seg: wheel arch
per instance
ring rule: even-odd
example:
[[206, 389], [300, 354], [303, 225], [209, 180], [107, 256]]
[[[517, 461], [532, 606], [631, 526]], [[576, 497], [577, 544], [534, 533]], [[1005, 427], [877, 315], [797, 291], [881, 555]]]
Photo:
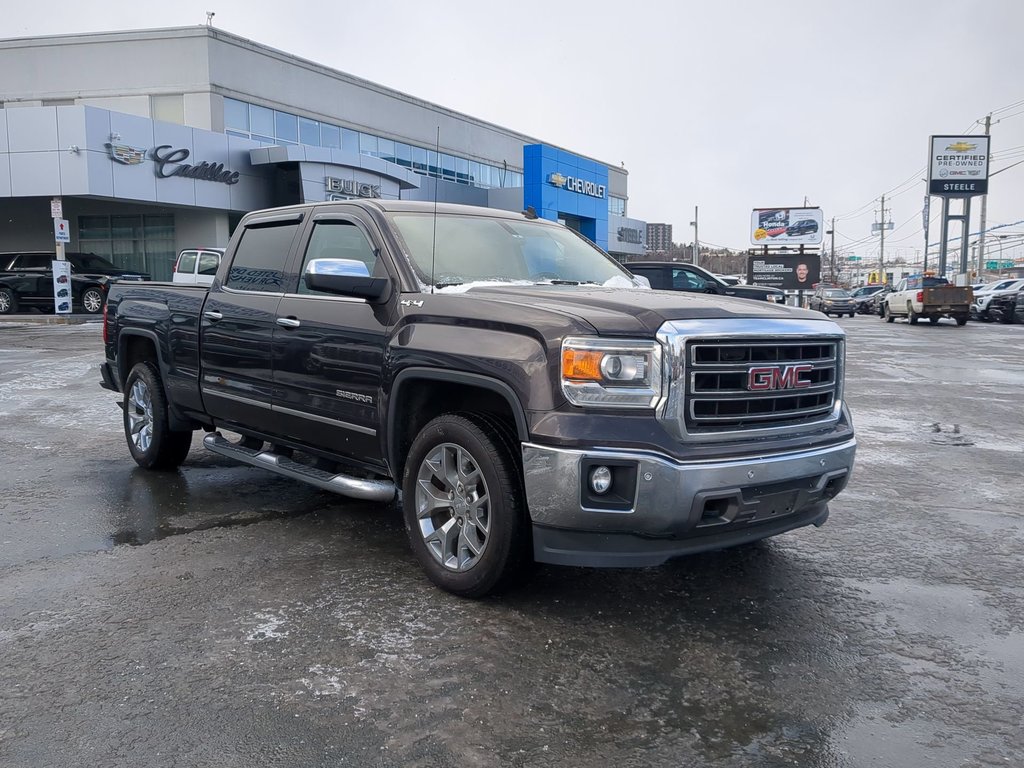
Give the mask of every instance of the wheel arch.
[[394, 478], [400, 478], [408, 449], [417, 433], [436, 416], [446, 412], [480, 412], [490, 414], [506, 422], [521, 442], [529, 440], [529, 429], [525, 411], [515, 391], [506, 383], [484, 375], [427, 368], [415, 367], [403, 370], [395, 377], [388, 404], [385, 455]]

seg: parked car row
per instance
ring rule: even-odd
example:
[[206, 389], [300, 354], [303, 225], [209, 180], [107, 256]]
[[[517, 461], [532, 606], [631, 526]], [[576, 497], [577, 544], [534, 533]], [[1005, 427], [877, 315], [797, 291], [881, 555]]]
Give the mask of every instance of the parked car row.
[[68, 253], [64, 256], [71, 266], [71, 276], [67, 286], [58, 288], [55, 296], [52, 264], [56, 254], [46, 251], [23, 251], [0, 254], [0, 314], [12, 314], [22, 308], [64, 312], [76, 307], [91, 315], [102, 311], [110, 282], [118, 280], [150, 280], [149, 274], [119, 268], [103, 257], [89, 253]]
[[1007, 322], [1013, 322], [1014, 308], [1017, 297], [1024, 287], [1024, 279], [1005, 279], [989, 283], [976, 290], [970, 310], [971, 318], [984, 322], [994, 321]]

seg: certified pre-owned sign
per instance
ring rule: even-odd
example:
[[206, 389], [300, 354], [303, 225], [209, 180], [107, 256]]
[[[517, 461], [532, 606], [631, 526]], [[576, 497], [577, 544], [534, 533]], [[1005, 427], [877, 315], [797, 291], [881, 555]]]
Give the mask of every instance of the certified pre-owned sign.
[[929, 194], [953, 197], [963, 197], [987, 194], [989, 157], [989, 136], [931, 136], [930, 141], [929, 178]]

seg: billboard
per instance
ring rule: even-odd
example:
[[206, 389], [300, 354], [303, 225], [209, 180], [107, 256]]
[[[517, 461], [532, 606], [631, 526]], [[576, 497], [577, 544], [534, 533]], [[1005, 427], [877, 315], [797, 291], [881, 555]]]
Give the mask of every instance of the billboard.
[[820, 208], [763, 208], [753, 209], [751, 219], [751, 243], [755, 245], [771, 246], [776, 245], [805, 244], [816, 245], [821, 243], [823, 238], [823, 216]]
[[929, 174], [928, 178], [929, 194], [950, 197], [964, 197], [987, 194], [989, 169], [989, 157], [990, 145], [988, 136], [930, 136]]
[[765, 255], [753, 255], [748, 258], [747, 283], [750, 284], [781, 289], [802, 290], [811, 290], [820, 280], [820, 254], [815, 253], [784, 255], [771, 254]]

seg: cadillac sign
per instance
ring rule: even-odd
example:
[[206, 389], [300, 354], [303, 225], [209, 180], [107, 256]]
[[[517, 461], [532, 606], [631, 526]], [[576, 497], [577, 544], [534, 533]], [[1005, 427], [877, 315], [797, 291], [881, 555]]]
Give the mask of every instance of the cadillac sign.
[[591, 181], [585, 181], [579, 178], [572, 176], [566, 176], [556, 172], [549, 175], [548, 182], [554, 186], [573, 192], [601, 199], [605, 198], [606, 187]]
[[203, 161], [194, 165], [183, 162], [190, 157], [190, 150], [183, 148], [174, 149], [170, 144], [157, 146], [148, 151], [121, 144], [108, 143], [104, 145], [108, 150], [112, 161], [125, 165], [137, 165], [143, 163], [149, 157], [155, 162], [155, 174], [159, 178], [179, 177], [218, 182], [230, 185], [236, 184], [239, 179], [239, 173], [225, 168], [223, 164]]

